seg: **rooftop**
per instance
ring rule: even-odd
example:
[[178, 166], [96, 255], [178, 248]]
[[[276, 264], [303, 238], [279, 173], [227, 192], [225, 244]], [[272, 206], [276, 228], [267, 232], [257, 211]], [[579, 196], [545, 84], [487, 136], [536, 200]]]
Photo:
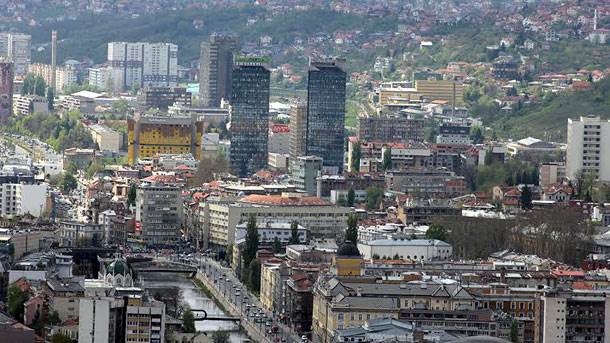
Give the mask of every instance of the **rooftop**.
[[331, 206], [332, 204], [325, 200], [315, 197], [289, 197], [269, 195], [249, 195], [242, 198], [239, 202], [257, 205], [282, 206]]

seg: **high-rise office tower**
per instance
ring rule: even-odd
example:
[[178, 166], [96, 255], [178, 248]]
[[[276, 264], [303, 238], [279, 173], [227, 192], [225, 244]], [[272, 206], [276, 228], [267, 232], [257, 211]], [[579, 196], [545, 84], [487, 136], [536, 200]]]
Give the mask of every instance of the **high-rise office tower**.
[[200, 106], [207, 107], [219, 107], [222, 99], [230, 100], [231, 96], [231, 87], [233, 64], [233, 56], [238, 46], [238, 38], [228, 35], [212, 34], [208, 41], [201, 44], [200, 60], [199, 89], [199, 96]]
[[235, 59], [235, 63], [232, 74], [233, 91], [230, 101], [232, 107], [231, 118], [231, 130], [230, 161], [233, 172], [240, 177], [246, 177], [266, 167], [268, 158], [268, 127], [270, 72], [264, 65], [269, 61], [264, 57], [240, 57]]
[[138, 42], [134, 43], [122, 42], [112, 42], [108, 44], [108, 62], [110, 69], [110, 77], [112, 80], [114, 90], [121, 91], [135, 87], [175, 87], [177, 84], [177, 55], [178, 49], [177, 45], [169, 43], [146, 43]]
[[28, 71], [28, 67], [31, 60], [31, 36], [28, 34], [18, 33], [0, 32], [0, 57], [6, 57], [8, 60], [13, 62], [14, 72], [17, 75], [25, 75]]
[[323, 158], [323, 168], [333, 173], [341, 173], [343, 168], [345, 107], [346, 87], [346, 74], [343, 69], [344, 59], [331, 58], [322, 60], [314, 60], [310, 59], [308, 75], [308, 95], [307, 126], [306, 147], [307, 155], [313, 155]]
[[8, 61], [4, 60], [0, 56], [0, 120], [4, 120], [12, 115], [13, 82], [14, 76], [13, 67], [13, 63]]
[[290, 166], [296, 161], [299, 156], [306, 156], [306, 145], [307, 123], [307, 103], [299, 100], [291, 105], [289, 128], [290, 135], [289, 142], [289, 152]]

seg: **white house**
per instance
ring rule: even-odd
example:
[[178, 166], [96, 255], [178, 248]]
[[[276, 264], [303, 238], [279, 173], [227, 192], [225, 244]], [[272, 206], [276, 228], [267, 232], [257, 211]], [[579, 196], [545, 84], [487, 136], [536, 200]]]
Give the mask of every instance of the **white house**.
[[430, 260], [446, 260], [450, 258], [452, 254], [452, 246], [444, 241], [437, 240], [421, 239], [395, 238], [391, 239], [382, 239], [359, 243], [358, 248], [360, 252], [365, 259], [378, 258], [383, 258], [384, 256], [388, 259], [392, 259], [396, 256], [403, 260], [429, 261]]

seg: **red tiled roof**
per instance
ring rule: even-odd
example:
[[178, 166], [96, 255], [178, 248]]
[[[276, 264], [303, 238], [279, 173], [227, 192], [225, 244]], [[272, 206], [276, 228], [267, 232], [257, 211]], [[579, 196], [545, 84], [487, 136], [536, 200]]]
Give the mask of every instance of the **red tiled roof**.
[[284, 206], [324, 206], [331, 205], [331, 203], [325, 200], [315, 197], [286, 197], [275, 195], [258, 195], [254, 194], [243, 197], [240, 201], [244, 203], [256, 204], [261, 205]]

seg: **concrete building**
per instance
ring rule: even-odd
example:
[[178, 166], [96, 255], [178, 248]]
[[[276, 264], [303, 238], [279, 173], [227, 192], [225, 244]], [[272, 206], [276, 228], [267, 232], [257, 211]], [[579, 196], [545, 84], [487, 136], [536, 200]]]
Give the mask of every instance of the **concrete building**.
[[307, 104], [303, 101], [298, 101], [298, 102], [291, 104], [290, 111], [289, 134], [289, 163], [292, 164], [300, 156], [305, 156], [306, 154], [307, 121]]
[[389, 111], [381, 111], [377, 114], [361, 113], [358, 117], [358, 139], [362, 141], [397, 142], [422, 142], [424, 138], [424, 119], [401, 114], [393, 113]]
[[386, 186], [387, 190], [399, 192], [414, 196], [419, 196], [427, 198], [449, 198], [464, 195], [466, 191], [466, 183], [463, 177], [457, 176], [452, 172], [440, 169], [413, 169], [409, 170], [395, 170], [386, 172], [385, 176]]
[[567, 140], [566, 169], [566, 176], [573, 180], [577, 178], [579, 173], [591, 174], [600, 181], [606, 182], [610, 181], [610, 120], [603, 120], [597, 116], [582, 116], [578, 119], [568, 119]]
[[519, 156], [525, 156], [531, 158], [539, 158], [546, 155], [553, 154], [559, 154], [562, 150], [560, 146], [554, 143], [550, 142], [543, 141], [539, 139], [531, 137], [526, 138], [522, 139], [515, 142], [511, 142], [507, 144], [507, 154], [512, 157]]
[[100, 125], [98, 124], [88, 125], [87, 128], [91, 135], [93, 140], [98, 146], [100, 151], [108, 151], [118, 153], [123, 145], [123, 135], [120, 133], [106, 126]]
[[110, 76], [111, 82], [115, 91], [129, 90], [133, 87], [173, 87], [177, 85], [177, 72], [178, 63], [177, 59], [178, 51], [178, 46], [170, 43], [116, 42], [110, 42], [108, 45], [108, 54], [107, 59], [110, 70]]
[[6, 57], [10, 61], [14, 62], [14, 73], [21, 76], [27, 74], [28, 68], [31, 61], [31, 35], [22, 33], [4, 32], [0, 32], [0, 56]]
[[153, 108], [165, 111], [170, 107], [175, 106], [190, 108], [192, 104], [192, 94], [182, 87], [147, 87], [139, 91], [138, 99], [139, 105], [146, 109]]
[[159, 184], [144, 183], [137, 188], [136, 205], [136, 236], [140, 237], [148, 246], [158, 246], [175, 244], [180, 237], [180, 230], [182, 223], [182, 205], [181, 190], [178, 186]]
[[137, 113], [133, 118], [128, 119], [128, 163], [135, 164], [142, 158], [153, 158], [159, 154], [178, 154], [191, 153], [196, 159], [200, 159], [201, 155], [201, 143], [203, 132], [203, 122], [198, 120], [194, 114], [189, 117], [183, 116], [157, 115], [145, 115]]
[[452, 254], [452, 248], [450, 244], [439, 240], [396, 238], [390, 239], [382, 239], [359, 242], [358, 249], [365, 259], [377, 258], [377, 259], [385, 257], [388, 259], [392, 259], [396, 256], [403, 260], [427, 261], [432, 260], [448, 260]]
[[544, 187], [552, 185], [562, 181], [566, 176], [566, 166], [564, 162], [550, 162], [541, 164], [539, 168], [539, 186]]
[[89, 223], [73, 221], [64, 221], [60, 223], [60, 232], [59, 234], [62, 246], [74, 246], [87, 245], [92, 242], [96, 241], [100, 243], [104, 241], [105, 230], [102, 224]]
[[[287, 244], [291, 237], [291, 222], [257, 222], [257, 230], [259, 237], [260, 243], [265, 244], [272, 244], [276, 238], [283, 244]], [[300, 244], [306, 244], [309, 240], [308, 230], [303, 226], [297, 223], [297, 232]], [[241, 223], [236, 226], [236, 230], [235, 235], [237, 240], [245, 239], [247, 230], [247, 223]]]
[[36, 182], [29, 166], [15, 165], [5, 164], [0, 173], [0, 217], [14, 217], [29, 214], [35, 217], [39, 217], [47, 207], [48, 188], [48, 184]]
[[268, 152], [273, 153], [285, 155], [289, 155], [289, 146], [290, 130], [288, 125], [282, 124], [272, 124], [269, 129], [268, 146]]
[[415, 80], [415, 87], [418, 94], [425, 99], [432, 101], [437, 100], [443, 100], [448, 102], [453, 106], [464, 106], [464, 99], [463, 95], [464, 91], [464, 85], [460, 82], [449, 80]]
[[437, 137], [436, 144], [448, 144], [467, 145], [471, 143], [470, 134], [470, 127], [465, 125], [449, 124], [444, 124], [439, 127], [439, 133]]
[[0, 58], [0, 120], [3, 120], [9, 117], [13, 114], [13, 93], [14, 71], [14, 67], [13, 63], [6, 60]]
[[13, 95], [13, 114], [18, 115], [24, 116], [35, 113], [40, 113], [45, 114], [49, 112], [48, 107], [48, 102], [46, 98], [41, 96], [33, 95]]
[[112, 70], [109, 66], [103, 66], [102, 67], [90, 68], [88, 70], [88, 81], [89, 85], [101, 90], [108, 91], [113, 89]]
[[320, 156], [323, 160], [323, 165], [330, 173], [339, 174], [343, 171], [344, 157], [345, 112], [346, 82], [347, 78], [344, 69], [344, 59], [334, 59], [316, 60], [310, 59], [308, 75], [308, 96], [306, 150], [307, 155]]
[[64, 87], [77, 84], [78, 82], [78, 72], [73, 66], [57, 67], [53, 67], [53, 65], [38, 63], [29, 64], [28, 72], [43, 78], [48, 85], [52, 85], [55, 81], [55, 92], [63, 92]]
[[211, 244], [228, 247], [235, 242], [235, 231], [238, 224], [246, 222], [253, 213], [259, 222], [290, 222], [295, 221], [309, 230], [310, 238], [334, 238], [345, 230], [348, 215], [352, 210], [348, 208], [335, 206], [327, 201], [314, 197], [293, 197], [274, 195], [249, 195], [240, 199], [233, 197], [224, 197], [212, 196], [200, 205], [200, 221], [205, 235]]
[[266, 167], [268, 156], [268, 131], [270, 72], [265, 66], [269, 59], [265, 57], [240, 57], [235, 59], [235, 65], [232, 72], [232, 89], [230, 101], [232, 107], [231, 120], [231, 130], [230, 163], [232, 171], [239, 177], [249, 176]]
[[295, 184], [296, 188], [311, 196], [315, 196], [317, 192], [317, 179], [322, 171], [323, 167], [323, 159], [316, 156], [299, 156], [292, 165], [291, 170], [291, 181]]
[[238, 38], [228, 35], [212, 34], [207, 42], [201, 43], [200, 58], [199, 89], [199, 102], [201, 106], [208, 107], [219, 107], [222, 99], [229, 100], [231, 96], [232, 85], [233, 57], [238, 48]]
[[78, 279], [73, 279], [69, 278], [65, 279], [51, 278], [46, 281], [46, 288], [48, 291], [50, 301], [49, 302], [49, 308], [52, 310], [57, 312], [61, 321], [64, 322], [68, 320], [78, 320], [79, 316], [79, 299], [84, 296], [84, 289]]

